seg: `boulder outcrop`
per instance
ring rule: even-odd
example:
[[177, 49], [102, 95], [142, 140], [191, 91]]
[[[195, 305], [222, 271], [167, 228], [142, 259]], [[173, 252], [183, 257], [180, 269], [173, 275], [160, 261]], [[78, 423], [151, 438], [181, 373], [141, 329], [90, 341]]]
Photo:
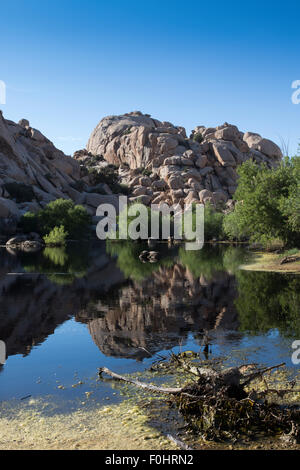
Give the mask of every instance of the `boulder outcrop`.
[[264, 163], [270, 168], [279, 164], [282, 154], [278, 146], [271, 141], [251, 132], [241, 133], [236, 126], [226, 123], [216, 128], [200, 126], [196, 127], [188, 138], [183, 127], [160, 121], [140, 112], [134, 112], [118, 116], [109, 116], [102, 119], [90, 136], [86, 149], [76, 151], [73, 158], [66, 155], [55, 147], [52, 142], [38, 130], [31, 127], [28, 120], [22, 119], [17, 123], [4, 119], [0, 111], [0, 235], [9, 235], [15, 233], [17, 223], [22, 214], [28, 211], [36, 212], [53, 200], [60, 198], [72, 199], [76, 204], [82, 204], [94, 217], [98, 205], [102, 202], [111, 202], [117, 208], [118, 200], [117, 194], [130, 192], [131, 201], [141, 201], [145, 204], [173, 204], [210, 203], [214, 205], [232, 205], [232, 198], [237, 186], [237, 167], [247, 160], [252, 159], [260, 164]]
[[197, 202], [205, 203], [209, 202], [214, 205], [230, 203], [237, 186], [237, 167], [250, 158], [259, 164], [264, 163], [270, 168], [278, 165], [282, 157], [281, 149], [271, 141], [251, 132], [242, 133], [235, 125], [226, 123], [214, 128], [202, 126], [196, 127], [188, 139], [185, 129], [167, 122], [161, 122], [142, 112], [133, 112], [119, 116], [109, 116], [101, 120], [90, 136], [86, 153], [91, 157], [85, 163], [96, 157], [118, 167], [122, 182], [127, 184], [132, 191], [133, 201], [142, 198], [147, 203], [187, 204]]
[[107, 186], [101, 189], [92, 187], [89, 178], [82, 182], [80, 164], [76, 159], [66, 155], [55, 147], [52, 142], [39, 131], [31, 127], [28, 120], [22, 119], [17, 123], [5, 119], [0, 110], [0, 235], [9, 235], [15, 233], [18, 220], [27, 211], [36, 212], [42, 208], [51, 201], [60, 198], [71, 199], [77, 204], [83, 204], [92, 215], [96, 214], [95, 203], [100, 194], [112, 194]]

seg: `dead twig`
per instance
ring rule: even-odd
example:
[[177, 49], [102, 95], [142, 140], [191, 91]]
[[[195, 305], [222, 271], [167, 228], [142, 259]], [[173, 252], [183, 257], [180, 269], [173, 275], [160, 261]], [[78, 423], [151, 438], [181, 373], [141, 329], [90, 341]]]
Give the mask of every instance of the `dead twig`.
[[246, 386], [252, 381], [266, 373], [277, 368], [285, 366], [285, 363], [283, 363], [270, 367], [262, 369], [259, 370], [245, 377], [246, 379], [243, 383], [244, 388]]

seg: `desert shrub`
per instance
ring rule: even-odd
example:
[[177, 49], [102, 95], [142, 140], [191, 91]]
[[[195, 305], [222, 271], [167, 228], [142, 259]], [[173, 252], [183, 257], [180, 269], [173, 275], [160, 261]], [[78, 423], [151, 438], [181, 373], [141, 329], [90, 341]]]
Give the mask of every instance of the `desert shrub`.
[[104, 157], [101, 155], [93, 155], [89, 154], [89, 159], [86, 160], [85, 165], [89, 167], [96, 165], [101, 162], [105, 161]]
[[[224, 235], [223, 230], [223, 224], [224, 214], [216, 210], [210, 205], [206, 205], [204, 211], [204, 225], [205, 223], [204, 232], [205, 240], [208, 241], [214, 239], [222, 239]], [[170, 236], [174, 236], [175, 228], [175, 221], [174, 214], [164, 215], [160, 212], [152, 211], [150, 207], [143, 206], [147, 215], [146, 220], [142, 220], [145, 226], [140, 226], [139, 230], [147, 233], [147, 237], [151, 235], [151, 219], [156, 220], [159, 225], [159, 238], [163, 239], [163, 230], [162, 232], [163, 222], [170, 225]], [[138, 218], [140, 214], [138, 208], [139, 202], [135, 202], [127, 207], [127, 210], [134, 210], [135, 206], [137, 207], [137, 215], [133, 216], [127, 216], [126, 220], [122, 216], [122, 212], [117, 218], [118, 229], [117, 232], [117, 239], [119, 236], [120, 230], [124, 233], [128, 233], [128, 228], [131, 222]], [[195, 203], [192, 207], [192, 229], [195, 233], [196, 227], [196, 207]], [[182, 235], [187, 234], [184, 225], [184, 217], [182, 217]], [[125, 220], [128, 225], [124, 226]]]
[[65, 230], [64, 226], [62, 224], [61, 226], [57, 226], [52, 229], [49, 234], [43, 237], [46, 245], [61, 246], [65, 246], [68, 234]]
[[119, 179], [118, 172], [117, 174], [116, 167], [113, 165], [109, 165], [105, 167], [100, 171], [90, 167], [89, 172], [89, 173], [93, 182], [93, 184], [105, 183], [109, 185], [110, 186], [114, 184], [118, 183]]
[[152, 171], [148, 169], [146, 169], [146, 168], [142, 170], [142, 174], [145, 176], [151, 177], [150, 176], [152, 173]]
[[25, 232], [36, 231], [42, 235], [47, 235], [56, 227], [62, 225], [70, 238], [80, 239], [87, 235], [89, 227], [91, 223], [91, 217], [83, 206], [79, 205], [75, 205], [72, 200], [59, 199], [50, 202], [44, 209], [40, 210], [37, 214], [27, 213], [21, 218], [21, 225], [24, 231]]
[[113, 165], [109, 165], [100, 171], [93, 168], [89, 168], [89, 173], [92, 183], [92, 184], [96, 185], [100, 183], [106, 183], [114, 193], [121, 193], [126, 195], [129, 194], [129, 189], [128, 191], [127, 186], [119, 183], [119, 176], [117, 172], [117, 168]]
[[199, 143], [203, 142], [204, 139], [201, 133], [195, 133], [193, 136], [193, 140]]

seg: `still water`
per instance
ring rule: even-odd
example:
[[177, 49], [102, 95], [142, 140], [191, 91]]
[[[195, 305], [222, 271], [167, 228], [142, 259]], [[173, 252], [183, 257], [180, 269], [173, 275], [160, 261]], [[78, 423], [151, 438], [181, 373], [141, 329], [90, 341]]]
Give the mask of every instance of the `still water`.
[[203, 357], [224, 357], [231, 363], [257, 362], [269, 365], [285, 361], [292, 374], [298, 372], [298, 367], [291, 362], [293, 339], [300, 339], [300, 277], [295, 275], [244, 271], [240, 267], [250, 256], [246, 250], [238, 247], [206, 247], [199, 252], [185, 251], [183, 247], [167, 248], [166, 244], [159, 244], [160, 257], [157, 263], [142, 263], [137, 256], [145, 247], [134, 243], [99, 243], [93, 245], [73, 244], [64, 249], [47, 247], [42, 253], [32, 254], [9, 252], [4, 248], [0, 248], [0, 339], [6, 343], [7, 357], [5, 365], [0, 367], [0, 400], [25, 400], [29, 397], [58, 396], [67, 401], [83, 397], [86, 392], [93, 391], [93, 399], [100, 402], [117, 397], [110, 383], [98, 381], [97, 368], [105, 366], [119, 373], [134, 373], [145, 370], [156, 360], [180, 349], [202, 351]]

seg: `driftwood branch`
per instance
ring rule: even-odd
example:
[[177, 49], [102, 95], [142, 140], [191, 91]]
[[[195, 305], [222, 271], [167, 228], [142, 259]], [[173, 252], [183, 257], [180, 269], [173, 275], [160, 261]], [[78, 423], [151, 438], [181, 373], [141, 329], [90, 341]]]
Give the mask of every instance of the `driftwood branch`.
[[[264, 378], [264, 374], [285, 365], [284, 363], [269, 367], [249, 371], [258, 365], [249, 364], [238, 367], [227, 368], [218, 372], [210, 367], [197, 367], [193, 361], [190, 365], [180, 357], [173, 356], [170, 360], [186, 371], [199, 378], [188, 383], [182, 388], [164, 388], [122, 376], [104, 367], [99, 369], [100, 376], [105, 373], [114, 379], [127, 383], [151, 392], [169, 395], [177, 405], [188, 426], [192, 429], [197, 429], [207, 439], [211, 440], [228, 439], [228, 434], [236, 437], [236, 433], [244, 435], [246, 429], [250, 436], [256, 434], [252, 429], [253, 425], [260, 423], [261, 431], [268, 434], [281, 432], [289, 439], [300, 440], [300, 409], [284, 408], [274, 402], [270, 408], [268, 401], [256, 401], [260, 397], [264, 398], [269, 394], [275, 394], [281, 398], [286, 394], [300, 392], [295, 388], [278, 390], [270, 387]], [[243, 388], [257, 378], [261, 378], [265, 382], [266, 390], [259, 392], [255, 390], [248, 391]], [[171, 435], [166, 436], [180, 448], [186, 450], [191, 450], [188, 445]], [[295, 423], [295, 432], [288, 434], [293, 423]]]
[[160, 387], [149, 384], [144, 383], [137, 380], [127, 378], [111, 371], [108, 368], [104, 367], [99, 369], [99, 375], [101, 376], [103, 372], [115, 379], [118, 380], [135, 385], [135, 386], [154, 392], [169, 394], [176, 395], [182, 393], [183, 388], [168, 388]]

